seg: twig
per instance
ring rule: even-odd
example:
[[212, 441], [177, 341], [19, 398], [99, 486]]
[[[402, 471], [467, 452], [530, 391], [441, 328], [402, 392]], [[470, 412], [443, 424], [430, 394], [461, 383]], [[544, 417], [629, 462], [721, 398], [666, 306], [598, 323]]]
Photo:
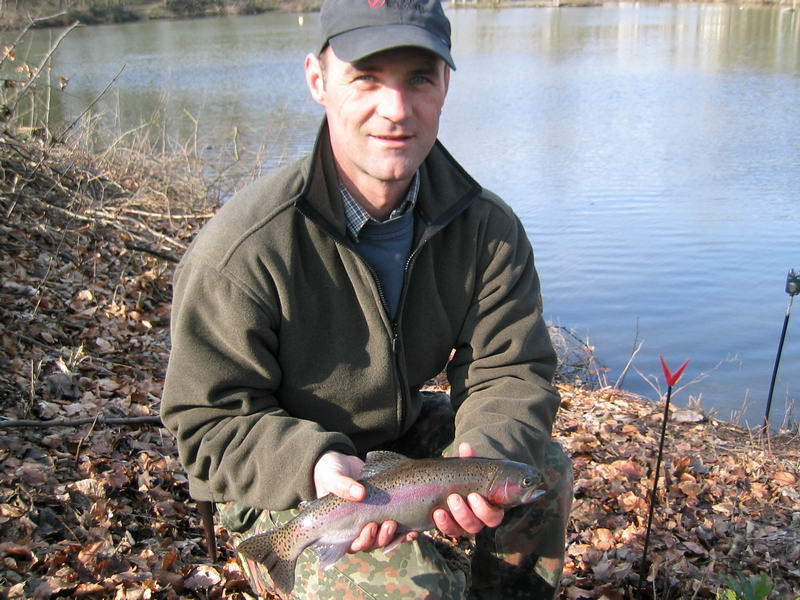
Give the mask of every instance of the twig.
[[142, 416], [140, 417], [90, 417], [74, 419], [37, 420], [33, 419], [13, 420], [0, 420], [0, 429], [6, 428], [25, 427], [38, 428], [61, 427], [73, 427], [95, 422], [102, 425], [137, 425], [144, 424], [163, 425], [159, 416]]
[[[49, 129], [50, 121], [51, 95], [51, 84], [52, 66], [52, 62], [48, 59], [46, 74], [47, 74], [46, 93], [44, 104], [45, 115], [43, 120], [46, 134], [48, 137], [50, 134], [50, 127]], [[50, 39], [52, 39], [52, 34], [50, 34]]]
[[67, 134], [80, 120], [107, 92], [116, 81], [125, 69], [126, 64], [124, 64], [106, 86], [92, 101], [76, 119], [71, 122], [69, 126], [65, 128], [61, 135], [53, 139], [54, 143], [59, 142], [63, 142]]
[[179, 263], [179, 259], [167, 253], [152, 249], [148, 247], [136, 244], [126, 243], [125, 247], [129, 249], [138, 251], [143, 252], [173, 263]]
[[[13, 51], [17, 45], [31, 28], [31, 27], [37, 23], [49, 20], [61, 16], [65, 15], [68, 11], [62, 11], [51, 15], [30, 19], [30, 22], [23, 28], [15, 39], [9, 46]], [[7, 59], [8, 54], [5, 54], [0, 60], [0, 68], [4, 64]]]
[[[37, 287], [37, 293], [41, 290], [48, 281], [54, 265], [56, 256], [59, 255], [67, 236], [68, 232], [65, 228], [61, 233], [61, 237], [59, 240], [54, 253], [50, 257], [48, 261], [47, 271]], [[37, 314], [43, 298], [44, 298], [44, 294], [39, 294], [33, 313], [34, 317]]]
[[164, 219], [199, 219], [206, 220], [213, 217], [215, 213], [189, 214], [170, 214], [153, 212], [130, 208], [122, 208], [121, 212], [129, 214], [134, 214], [140, 216]]
[[644, 343], [639, 341], [639, 318], [637, 317], [635, 321], [634, 335], [632, 347], [632, 352], [628, 362], [615, 383], [614, 389], [620, 389], [624, 382], [624, 379], [631, 364], [632, 364], [633, 360], [643, 344]]
[[99, 417], [97, 414], [93, 420], [92, 419], [91, 425], [83, 436], [80, 440], [77, 446], [75, 454], [75, 467], [77, 468], [79, 464], [79, 458], [82, 446], [85, 440], [90, 436], [96, 425]]
[[25, 199], [45, 206], [46, 208], [62, 214], [71, 218], [82, 221], [91, 223], [99, 221], [105, 224], [105, 220], [97, 217], [82, 215], [61, 207], [35, 196], [26, 196]]
[[96, 216], [100, 222], [111, 225], [115, 225], [119, 221], [124, 221], [131, 224], [138, 229], [143, 230], [155, 237], [181, 250], [186, 250], [186, 245], [165, 234], [161, 233], [138, 220], [131, 217], [114, 214], [104, 211], [93, 209], [88, 209], [86, 213], [92, 216]]
[[734, 359], [729, 356], [721, 360], [708, 370], [700, 372], [700, 373], [680, 386], [675, 388], [674, 392], [677, 393], [690, 386], [701, 382], [710, 376], [714, 372], [720, 368], [724, 363], [733, 361]]
[[165, 234], [161, 233], [138, 220], [131, 217], [121, 215], [102, 210], [92, 209], [87, 209], [85, 216], [56, 205], [40, 198], [30, 196], [25, 199], [44, 205], [48, 208], [75, 219], [86, 222], [95, 222], [111, 226], [126, 233], [132, 233], [120, 224], [121, 221], [128, 223], [139, 229], [168, 244], [181, 250], [185, 250], [187, 246]]
[[45, 64], [49, 61], [52, 55], [66, 36], [75, 28], [79, 25], [79, 21], [76, 21], [62, 32], [48, 52], [34, 71], [31, 77], [17, 94], [13, 103], [10, 107], [10, 109], [13, 113], [22, 96], [38, 77]]
[[557, 378], [562, 378], [566, 380], [572, 377], [585, 378], [588, 385], [589, 376], [594, 376], [598, 387], [606, 387], [606, 381], [594, 353], [594, 348], [588, 344], [588, 340], [581, 340], [575, 332], [567, 327], [549, 323], [548, 329], [559, 358], [559, 362], [557, 370]]
[[710, 573], [713, 573], [713, 569], [716, 563], [716, 557], [712, 555], [711, 560], [709, 564], [703, 573], [702, 579], [700, 580], [700, 584], [694, 592], [690, 600], [695, 600], [702, 586], [706, 581]]
[[31, 18], [29, 17], [30, 23], [26, 26], [26, 30], [32, 26], [38, 23], [44, 22], [67, 14], [69, 12], [65, 10], [53, 14], [41, 17]]
[[628, 371], [632, 365], [636, 357], [643, 346], [644, 342], [643, 340], [636, 345], [620, 375], [616, 381], [613, 387], [615, 389], [620, 389], [621, 386]]

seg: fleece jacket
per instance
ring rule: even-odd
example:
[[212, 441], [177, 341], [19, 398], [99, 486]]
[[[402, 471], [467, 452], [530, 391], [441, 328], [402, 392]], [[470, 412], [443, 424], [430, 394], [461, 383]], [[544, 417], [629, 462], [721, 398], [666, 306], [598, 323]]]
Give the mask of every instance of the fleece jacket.
[[456, 415], [456, 442], [469, 442], [479, 456], [511, 459], [538, 465], [549, 437], [560, 399], [550, 382], [557, 362], [542, 315], [540, 291], [531, 245], [521, 223], [506, 203], [477, 184], [437, 141], [420, 169], [420, 190], [415, 212], [414, 238], [395, 319], [389, 318], [375, 274], [349, 239], [326, 127], [324, 123], [311, 155], [245, 188], [221, 208], [194, 240], [175, 273], [171, 328], [172, 344], [161, 408], [163, 422], [176, 436], [180, 458], [187, 471], [192, 496], [198, 500], [237, 501], [251, 507], [281, 510], [314, 497], [313, 466], [324, 451], [336, 450], [361, 456], [402, 436], [420, 413], [419, 387], [446, 368]]

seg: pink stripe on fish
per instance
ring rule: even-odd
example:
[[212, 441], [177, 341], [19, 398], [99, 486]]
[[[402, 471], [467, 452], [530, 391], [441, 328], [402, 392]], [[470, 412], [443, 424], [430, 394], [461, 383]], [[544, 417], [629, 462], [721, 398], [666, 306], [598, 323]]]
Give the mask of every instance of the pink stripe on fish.
[[344, 501], [328, 513], [308, 522], [300, 521], [303, 529], [313, 529], [323, 520], [326, 526], [333, 526], [338, 521], [351, 518], [355, 514], [360, 514], [362, 523], [392, 519], [392, 514], [399, 508], [427, 503], [437, 504], [442, 501], [450, 494], [476, 490], [481, 486], [477, 483], [456, 485], [437, 483], [429, 483], [418, 485], [412, 485], [389, 491], [383, 491], [371, 492], [365, 500], [360, 502], [354, 502]]

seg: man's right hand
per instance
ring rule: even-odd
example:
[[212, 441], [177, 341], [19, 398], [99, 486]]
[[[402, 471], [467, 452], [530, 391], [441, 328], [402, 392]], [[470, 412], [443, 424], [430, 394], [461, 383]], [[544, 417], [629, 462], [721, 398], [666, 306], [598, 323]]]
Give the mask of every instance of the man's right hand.
[[[366, 488], [355, 479], [360, 476], [363, 469], [364, 462], [358, 457], [331, 451], [322, 455], [315, 464], [313, 475], [316, 492], [318, 498], [330, 493], [349, 501], [362, 501], [366, 496]], [[372, 522], [366, 524], [359, 535], [352, 543], [349, 552], [370, 551], [376, 548], [388, 546], [396, 537], [397, 525], [395, 521], [390, 520], [379, 524]], [[418, 537], [417, 532], [410, 532], [404, 536], [403, 541], [412, 541]]]
[[366, 495], [366, 491], [363, 485], [356, 480], [363, 470], [364, 462], [356, 456], [348, 455], [333, 451], [329, 451], [322, 455], [315, 465], [313, 474], [317, 497], [319, 498], [330, 493], [349, 501], [362, 501]]

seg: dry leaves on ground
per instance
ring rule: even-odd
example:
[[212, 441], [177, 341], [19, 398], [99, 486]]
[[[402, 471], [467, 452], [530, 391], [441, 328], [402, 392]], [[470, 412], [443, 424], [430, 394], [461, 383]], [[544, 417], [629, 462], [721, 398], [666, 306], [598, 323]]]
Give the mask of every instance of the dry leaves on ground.
[[[752, 437], [748, 431], [710, 418], [696, 423], [669, 423], [649, 557], [652, 564], [648, 586], [658, 598], [711, 597], [727, 577], [748, 573], [768, 573], [780, 598], [797, 598], [800, 588], [800, 439], [787, 435], [768, 440]], [[663, 406], [609, 388], [593, 392], [565, 387], [561, 389], [564, 403], [558, 419], [556, 436], [572, 455], [576, 479], [565, 592], [569, 598], [621, 597], [622, 590], [634, 589], [641, 557]]]

